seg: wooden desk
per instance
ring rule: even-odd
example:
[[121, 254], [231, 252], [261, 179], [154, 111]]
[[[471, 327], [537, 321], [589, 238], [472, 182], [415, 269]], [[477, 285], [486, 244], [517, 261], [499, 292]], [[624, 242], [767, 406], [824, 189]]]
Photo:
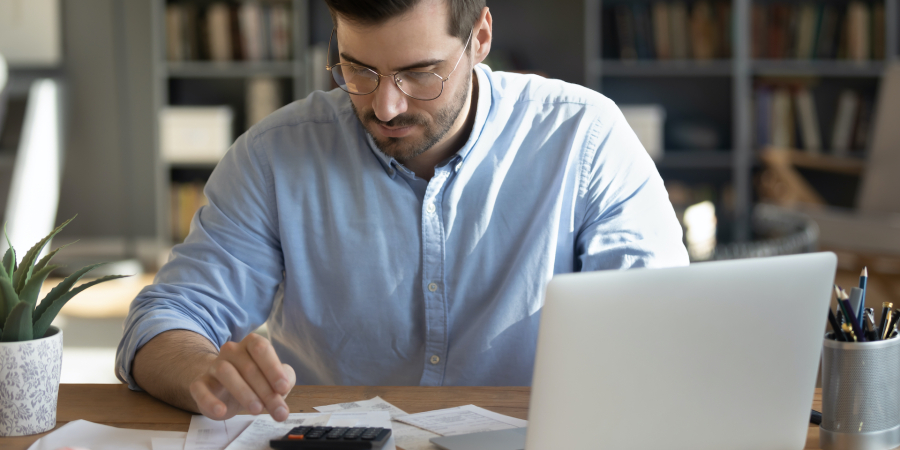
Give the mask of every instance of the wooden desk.
[[[474, 404], [492, 411], [526, 420], [530, 388], [516, 387], [353, 387], [331, 386], [301, 386], [294, 388], [287, 400], [291, 412], [316, 412], [312, 407], [344, 402], [366, 399], [378, 396], [410, 413], [420, 412], [470, 404]], [[129, 391], [125, 385], [101, 384], [70, 385], [64, 383], [60, 388], [57, 418], [57, 427], [74, 420], [82, 419], [97, 423], [126, 428], [180, 431], [188, 431], [191, 414], [164, 404], [146, 394]], [[0, 438], [0, 450], [10, 449], [24, 450], [42, 435]], [[806, 449], [819, 449], [818, 428], [810, 426]], [[821, 392], [817, 390], [812, 407], [821, 410]]]

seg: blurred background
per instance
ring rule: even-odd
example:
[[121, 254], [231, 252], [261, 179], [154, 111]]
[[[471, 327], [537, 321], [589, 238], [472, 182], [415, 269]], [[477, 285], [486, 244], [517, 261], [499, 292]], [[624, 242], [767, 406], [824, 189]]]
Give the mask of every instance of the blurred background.
[[[868, 306], [900, 301], [900, 130], [900, 0], [849, 1], [655, 0], [487, 0], [494, 18], [494, 43], [487, 64], [495, 70], [533, 73], [587, 86], [615, 100], [657, 165], [685, 231], [686, 244], [694, 261], [774, 255], [826, 249], [838, 252], [841, 268], [837, 282], [852, 285], [863, 265], [870, 269]], [[22, 253], [56, 224], [79, 215], [53, 242], [58, 245], [78, 240], [56, 258], [74, 270], [89, 262], [108, 261], [107, 273], [133, 273], [137, 276], [93, 287], [67, 305], [56, 322], [65, 332], [64, 382], [114, 382], [113, 358], [130, 300], [147, 284], [172, 247], [186, 237], [192, 215], [205, 201], [201, 188], [232, 140], [267, 114], [316, 90], [332, 89], [330, 75], [324, 70], [331, 20], [323, 0], [0, 0], [0, 131], [0, 207], [14, 246]]]

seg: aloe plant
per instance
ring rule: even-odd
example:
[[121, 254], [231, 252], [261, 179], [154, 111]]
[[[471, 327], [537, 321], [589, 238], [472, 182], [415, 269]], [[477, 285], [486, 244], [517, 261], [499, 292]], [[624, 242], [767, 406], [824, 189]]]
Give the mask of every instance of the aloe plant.
[[73, 217], [60, 225], [30, 249], [18, 265], [15, 251], [7, 235], [9, 248], [3, 257], [0, 269], [0, 333], [0, 342], [17, 342], [42, 338], [63, 306], [76, 295], [88, 288], [109, 280], [126, 277], [126, 275], [110, 275], [73, 287], [82, 277], [103, 263], [86, 266], [67, 277], [49, 292], [38, 305], [37, 300], [41, 287], [51, 272], [61, 266], [49, 265], [51, 258], [68, 245], [57, 248], [38, 261], [37, 258], [50, 240], [75, 218]]

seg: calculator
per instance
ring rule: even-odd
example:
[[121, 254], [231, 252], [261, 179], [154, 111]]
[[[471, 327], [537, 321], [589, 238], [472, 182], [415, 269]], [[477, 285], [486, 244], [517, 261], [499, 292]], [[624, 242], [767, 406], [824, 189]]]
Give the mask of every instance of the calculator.
[[382, 448], [391, 435], [391, 429], [378, 427], [301, 427], [292, 428], [283, 438], [270, 440], [270, 446], [274, 449], [336, 450], [375, 449]]

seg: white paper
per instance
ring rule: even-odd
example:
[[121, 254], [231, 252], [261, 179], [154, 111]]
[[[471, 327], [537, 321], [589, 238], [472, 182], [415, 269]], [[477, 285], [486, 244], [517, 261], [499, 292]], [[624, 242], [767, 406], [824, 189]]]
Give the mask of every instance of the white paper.
[[94, 450], [152, 450], [152, 438], [160, 438], [183, 439], [187, 436], [185, 432], [123, 429], [94, 423], [83, 420], [77, 420], [68, 423], [33, 443], [28, 450], [55, 450], [61, 447], [82, 447]]
[[[392, 424], [392, 436], [397, 446], [405, 450], [438, 450], [438, 447], [431, 443], [430, 439], [440, 435], [394, 420]], [[376, 396], [377, 397], [368, 400], [315, 407], [316, 411], [325, 412], [387, 411], [392, 419], [407, 415], [406, 412]]]
[[[300, 426], [345, 426], [349, 427], [358, 426], [391, 428], [391, 422], [389, 413], [385, 411], [377, 411], [373, 412], [339, 412], [330, 414], [302, 413], [290, 414], [286, 422], [276, 422], [268, 415], [258, 416], [248, 428], [224, 450], [269, 450], [269, 440], [280, 438], [293, 428]], [[396, 450], [392, 436], [382, 448], [386, 450]]]
[[314, 407], [314, 409], [322, 413], [345, 412], [378, 411], [385, 411], [389, 412], [391, 419], [396, 419], [396, 417], [408, 415], [406, 412], [376, 396], [372, 399], [360, 401]]
[[277, 422], [269, 415], [260, 415], [235, 439], [227, 446], [224, 450], [269, 450], [269, 440], [279, 438], [295, 427], [303, 425], [308, 426], [324, 426], [330, 418], [330, 414], [302, 413], [293, 413], [283, 422]]
[[152, 450], [183, 450], [185, 445], [185, 438], [151, 438], [151, 444]]
[[517, 428], [527, 426], [527, 421], [492, 412], [473, 405], [467, 405], [459, 407], [432, 411], [400, 417], [396, 420], [445, 436]]
[[226, 447], [252, 423], [258, 417], [253, 415], [239, 415], [223, 421], [214, 420], [201, 415], [193, 415], [183, 450], [222, 450]]

